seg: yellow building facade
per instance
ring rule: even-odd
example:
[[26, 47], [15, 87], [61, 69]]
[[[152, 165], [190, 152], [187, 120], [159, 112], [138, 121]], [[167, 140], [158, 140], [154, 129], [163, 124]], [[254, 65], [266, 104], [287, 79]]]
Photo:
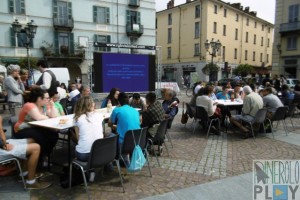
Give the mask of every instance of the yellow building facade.
[[[249, 7], [244, 8], [239, 4], [231, 4], [216, 0], [200, 0], [188, 1], [186, 3], [175, 7], [171, 4], [168, 4], [168, 9], [156, 13], [157, 23], [157, 45], [162, 47], [162, 69], [163, 79], [170, 81], [176, 81], [182, 85], [182, 77], [189, 76], [191, 72], [197, 72], [199, 80], [203, 80], [208, 81], [208, 77], [202, 73], [202, 68], [208, 63], [212, 62], [212, 56], [206, 51], [205, 46], [206, 40], [220, 41], [222, 45], [213, 60], [221, 69], [218, 74], [217, 79], [221, 79], [225, 76], [231, 77], [233, 69], [240, 64], [248, 64], [254, 66], [256, 70], [252, 75], [267, 73], [272, 63], [273, 24], [257, 17], [255, 12], [250, 11]], [[228, 68], [223, 69], [228, 63]]]
[[272, 74], [282, 74], [287, 77], [291, 77], [295, 78], [300, 79], [300, 0], [276, 0], [275, 30], [274, 38], [273, 51], [273, 55]]

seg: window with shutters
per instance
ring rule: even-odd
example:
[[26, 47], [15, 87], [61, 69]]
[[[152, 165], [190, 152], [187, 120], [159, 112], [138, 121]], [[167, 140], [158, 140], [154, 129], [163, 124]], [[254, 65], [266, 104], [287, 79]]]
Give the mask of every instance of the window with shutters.
[[199, 56], [200, 54], [200, 47], [199, 43], [195, 44], [194, 45], [194, 56]]
[[[26, 47], [28, 41], [27, 36], [25, 30], [22, 30], [21, 32], [17, 34], [14, 32], [12, 28], [10, 30], [11, 46], [16, 47]], [[30, 48], [33, 48], [33, 41], [32, 39], [29, 45]]]
[[[94, 35], [94, 42], [105, 43], [110, 43], [111, 41], [111, 36], [109, 35]], [[112, 51], [111, 50], [111, 48], [109, 47], [95, 47], [95, 51], [108, 52]]]
[[9, 10], [10, 13], [21, 14], [25, 14], [25, 0], [8, 0]]
[[248, 43], [248, 37], [249, 33], [247, 31], [246, 34], [245, 42]]
[[235, 29], [235, 40], [238, 40], [238, 29]]
[[253, 53], [253, 59], [251, 60], [255, 61], [256, 57], [255, 59], [256, 55], [255, 50]]
[[248, 52], [249, 51], [245, 50], [245, 58], [246, 62], [248, 58]]
[[263, 53], [260, 53], [260, 62], [263, 62]]
[[214, 5], [214, 13], [217, 14], [218, 8], [218, 6], [216, 5]]
[[95, 23], [104, 24], [109, 24], [110, 22], [110, 9], [106, 7], [102, 7], [94, 6], [93, 9], [93, 20]]
[[195, 25], [195, 38], [199, 38], [200, 36], [200, 22], [196, 22]]
[[290, 23], [297, 22], [299, 18], [299, 4], [295, 4], [297, 5], [293, 5], [289, 6], [288, 21]]
[[256, 44], [256, 34], [254, 34], [253, 43], [254, 44]]
[[213, 25], [213, 33], [217, 33], [217, 22], [214, 22]]
[[289, 36], [287, 39], [287, 50], [296, 50], [297, 48], [297, 36]]
[[74, 35], [73, 33], [59, 32], [55, 31], [54, 34], [54, 44], [55, 50], [57, 55], [65, 55], [65, 56], [70, 54], [74, 54]]
[[237, 49], [235, 47], [234, 52], [234, 59], [237, 59]]
[[195, 8], [195, 18], [200, 18], [200, 5], [196, 5]]
[[168, 16], [168, 25], [172, 25], [172, 13], [169, 13]]
[[168, 43], [171, 43], [172, 41], [172, 28], [168, 28]]
[[223, 36], [226, 36], [226, 25], [223, 25]]
[[171, 58], [171, 47], [168, 47], [167, 52], [167, 58]]

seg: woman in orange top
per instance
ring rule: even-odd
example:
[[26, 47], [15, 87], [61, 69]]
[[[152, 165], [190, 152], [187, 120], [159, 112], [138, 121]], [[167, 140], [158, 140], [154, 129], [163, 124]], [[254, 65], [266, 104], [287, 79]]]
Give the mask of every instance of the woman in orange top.
[[55, 131], [50, 129], [32, 126], [27, 122], [42, 120], [58, 116], [57, 111], [54, 106], [54, 102], [50, 101], [49, 95], [46, 91], [39, 88], [35, 88], [37, 89], [32, 89], [29, 98], [29, 102], [25, 103], [21, 111], [20, 112], [18, 121], [14, 127], [15, 135], [16, 139], [31, 138], [37, 143], [41, 146], [41, 156], [48, 156], [51, 152], [57, 141], [58, 137], [58, 133]]

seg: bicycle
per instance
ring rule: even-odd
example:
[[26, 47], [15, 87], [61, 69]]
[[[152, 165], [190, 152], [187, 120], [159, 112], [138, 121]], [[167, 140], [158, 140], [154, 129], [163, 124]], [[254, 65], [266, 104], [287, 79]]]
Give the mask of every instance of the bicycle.
[[190, 97], [193, 95], [193, 87], [194, 89], [193, 84], [189, 84], [191, 85], [186, 89], [186, 94], [189, 98]]

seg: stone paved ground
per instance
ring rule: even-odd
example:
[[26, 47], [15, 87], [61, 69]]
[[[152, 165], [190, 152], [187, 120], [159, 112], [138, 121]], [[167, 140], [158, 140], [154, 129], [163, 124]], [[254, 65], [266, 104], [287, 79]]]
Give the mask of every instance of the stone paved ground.
[[[283, 142], [271, 139], [260, 134], [256, 140], [250, 139], [245, 140], [241, 139], [241, 135], [237, 129], [231, 128], [226, 135], [224, 132], [221, 136], [216, 136], [212, 135], [207, 139], [204, 132], [202, 132], [198, 126], [194, 135], [192, 132], [191, 119], [186, 127], [180, 123], [181, 111], [180, 111], [174, 122], [170, 132], [174, 147], [172, 149], [169, 142], [167, 143], [170, 153], [170, 157], [167, 156], [165, 150], [163, 156], [159, 157], [161, 166], [159, 167], [154, 157], [150, 157], [150, 164], [153, 177], [149, 178], [149, 173], [146, 167], [139, 174], [129, 174], [125, 175], [125, 188], [126, 192], [122, 193], [117, 173], [105, 174], [104, 177], [97, 173], [95, 182], [88, 185], [93, 199], [137, 199], [164, 193], [200, 184], [227, 177], [238, 175], [252, 171], [252, 161], [255, 159], [300, 159], [299, 151], [300, 147]], [[70, 190], [66, 189], [62, 189], [59, 185], [58, 176], [55, 175], [51, 177], [55, 185], [45, 190], [30, 192], [31, 199], [88, 199], [82, 186], [76, 186]], [[186, 96], [179, 96], [181, 101], [187, 101]], [[299, 129], [295, 129], [294, 133], [299, 133]], [[299, 125], [299, 119], [293, 119], [297, 121]]]

